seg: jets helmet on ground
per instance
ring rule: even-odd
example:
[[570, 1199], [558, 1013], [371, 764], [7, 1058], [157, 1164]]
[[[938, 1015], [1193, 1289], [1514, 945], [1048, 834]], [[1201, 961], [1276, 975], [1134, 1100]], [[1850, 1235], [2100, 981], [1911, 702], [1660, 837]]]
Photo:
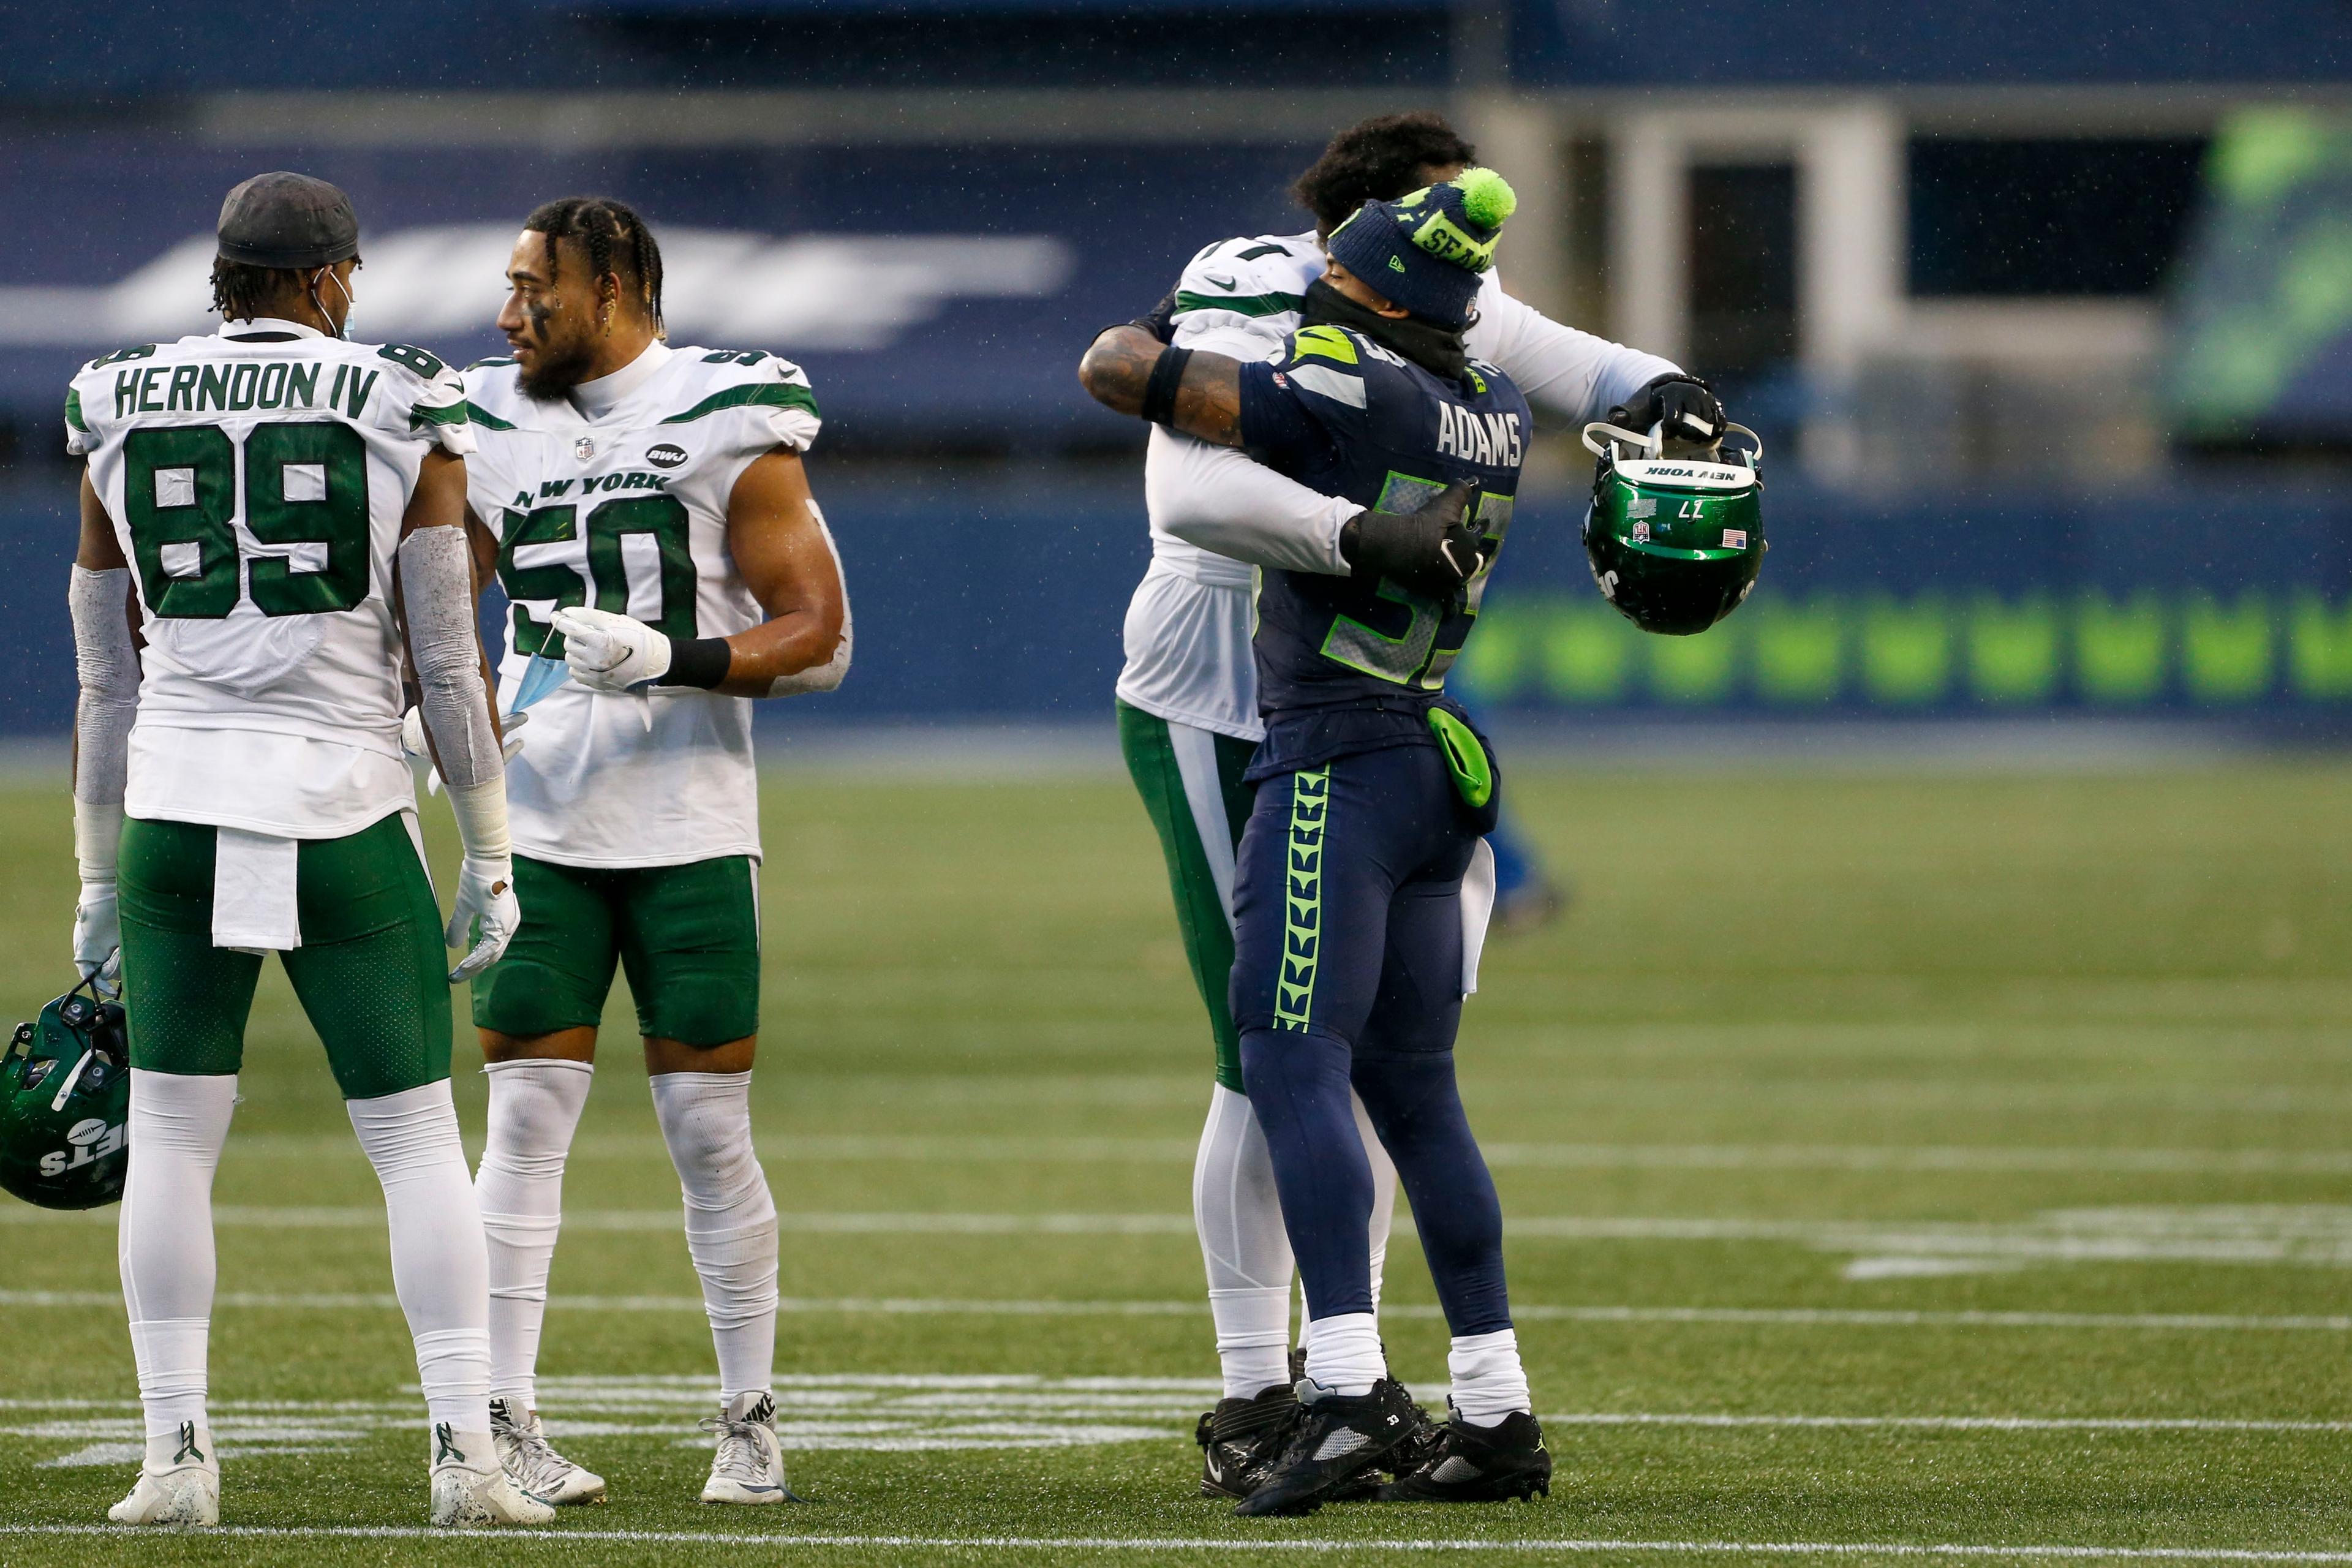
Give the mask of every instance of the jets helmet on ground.
[[19, 1025], [0, 1063], [0, 1187], [29, 1203], [52, 1209], [88, 1209], [120, 1200], [128, 1163], [129, 1053], [123, 1007], [100, 996], [93, 981], [87, 981], [45, 1005], [36, 1022]]
[[1719, 445], [1708, 458], [1666, 458], [1660, 430], [1643, 436], [1599, 421], [1585, 427], [1582, 440], [1597, 458], [1592, 499], [1584, 524], [1584, 544], [1596, 582], [1615, 608], [1644, 630], [1674, 636], [1702, 632], [1735, 610], [1754, 585], [1767, 548], [1760, 507], [1760, 438], [1742, 426], [1726, 425], [1726, 437], [1745, 437], [1746, 447]]

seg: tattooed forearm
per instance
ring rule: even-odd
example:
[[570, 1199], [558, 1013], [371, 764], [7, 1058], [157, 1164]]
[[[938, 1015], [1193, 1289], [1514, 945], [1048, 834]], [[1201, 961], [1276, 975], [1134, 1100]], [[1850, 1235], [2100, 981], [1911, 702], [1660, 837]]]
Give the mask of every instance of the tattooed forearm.
[[[1088, 349], [1079, 367], [1080, 381], [1090, 395], [1117, 413], [1139, 416], [1152, 373], [1167, 348], [1142, 328], [1121, 325], [1100, 333]], [[1218, 445], [1239, 446], [1240, 363], [1224, 355], [1202, 352], [1192, 353], [1174, 397], [1171, 427]]]
[[1082, 384], [1090, 395], [1118, 414], [1139, 416], [1150, 373], [1165, 346], [1140, 328], [1120, 325], [1100, 333], [1087, 351], [1078, 371]]

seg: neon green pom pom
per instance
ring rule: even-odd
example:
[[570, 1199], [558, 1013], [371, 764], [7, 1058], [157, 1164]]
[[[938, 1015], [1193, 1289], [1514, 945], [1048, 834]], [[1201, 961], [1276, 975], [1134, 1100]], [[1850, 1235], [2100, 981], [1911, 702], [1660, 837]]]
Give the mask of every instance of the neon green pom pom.
[[1463, 213], [1469, 221], [1484, 228], [1497, 228], [1516, 212], [1517, 195], [1504, 177], [1492, 169], [1478, 167], [1468, 170], [1453, 182], [1463, 193]]

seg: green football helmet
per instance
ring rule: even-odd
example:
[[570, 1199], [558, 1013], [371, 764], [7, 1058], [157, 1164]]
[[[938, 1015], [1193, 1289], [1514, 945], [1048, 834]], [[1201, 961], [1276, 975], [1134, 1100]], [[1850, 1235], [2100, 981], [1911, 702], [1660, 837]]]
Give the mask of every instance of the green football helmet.
[[0, 1055], [0, 1188], [40, 1207], [71, 1210], [97, 1207], [121, 1199], [128, 1167], [129, 1054], [124, 1010], [118, 1003], [101, 998], [93, 981], [89, 980], [45, 1005], [36, 1022], [19, 1025], [5, 1055]]
[[1743, 426], [1726, 424], [1726, 437], [1745, 437], [1746, 446], [1716, 445], [1706, 458], [1665, 457], [1659, 431], [1643, 437], [1598, 421], [1584, 427], [1583, 442], [1597, 458], [1591, 503], [1584, 521], [1584, 544], [1595, 580], [1614, 607], [1645, 631], [1687, 636], [1706, 630], [1739, 606], [1757, 581], [1767, 546], [1761, 512], [1760, 438]]

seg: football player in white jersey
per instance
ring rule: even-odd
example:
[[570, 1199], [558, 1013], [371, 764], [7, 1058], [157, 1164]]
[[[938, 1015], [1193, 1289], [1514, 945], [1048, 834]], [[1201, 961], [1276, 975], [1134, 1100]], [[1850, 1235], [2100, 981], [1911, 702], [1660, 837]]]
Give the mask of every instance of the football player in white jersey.
[[[1212, 1021], [1217, 1078], [1194, 1171], [1194, 1205], [1223, 1377], [1223, 1398], [1199, 1423], [1203, 1495], [1241, 1499], [1255, 1489], [1279, 1450], [1296, 1406], [1286, 1363], [1293, 1264], [1265, 1145], [1242, 1084], [1238, 1040], [1229, 1012], [1234, 857], [1252, 798], [1241, 774], [1263, 733], [1252, 649], [1255, 567], [1349, 574], [1339, 536], [1360, 506], [1318, 493], [1230, 449], [1154, 426], [1145, 472], [1153, 558], [1125, 618], [1126, 662], [1116, 689], [1122, 749], [1162, 845], [1185, 948]], [[1262, 361], [1300, 323], [1304, 298], [1327, 267], [1321, 237], [1369, 200], [1390, 200], [1458, 174], [1475, 162], [1475, 150], [1435, 114], [1378, 117], [1342, 131], [1293, 189], [1318, 224], [1306, 233], [1231, 238], [1201, 250], [1146, 325], [1179, 347]], [[1489, 270], [1466, 341], [1470, 353], [1508, 374], [1539, 413], [1576, 426], [1627, 404], [1612, 420], [1697, 437], [1723, 418], [1710, 392], [1670, 362], [1559, 324], [1504, 292]], [[1358, 1107], [1358, 1121], [1375, 1175], [1372, 1279], [1376, 1300], [1397, 1180]], [[1473, 965], [1494, 889], [1491, 855], [1483, 845], [1464, 890]], [[1418, 1445], [1407, 1462], [1435, 1451]]]
[[[208, 1326], [215, 1276], [210, 1192], [237, 1092], [245, 1027], [264, 952], [276, 951], [320, 1040], [386, 1198], [395, 1288], [412, 1330], [430, 1426], [430, 1518], [438, 1525], [546, 1523], [553, 1511], [507, 1479], [490, 1434], [487, 1258], [449, 1089], [451, 1013], [447, 986], [491, 963], [517, 926], [500, 743], [487, 690], [464, 521], [468, 428], [458, 379], [424, 351], [346, 340], [359, 230], [348, 199], [326, 182], [278, 172], [244, 182], [224, 202], [213, 282], [220, 331], [109, 353], [76, 375], [66, 404], [68, 450], [88, 459], [70, 602], [79, 667], [74, 832], [83, 882], [72, 947], [86, 975], [121, 955], [131, 1047], [130, 1163], [120, 1226], [120, 1262], [148, 1436], [140, 1480], [109, 1517], [126, 1524], [217, 1524], [220, 1475], [206, 1414]], [[449, 974], [400, 740], [404, 668], [413, 675], [466, 852], [446, 939], [472, 950]]]
[[527, 742], [509, 773], [522, 928], [503, 959], [474, 987], [475, 1013], [490, 1073], [489, 1128], [477, 1184], [491, 1248], [493, 1418], [509, 1471], [527, 1490], [565, 1503], [600, 1500], [604, 1483], [549, 1447], [536, 1415], [533, 1378], [567, 1151], [590, 1085], [599, 1023], [617, 964], [634, 996], [657, 1120], [684, 1190], [688, 1246], [703, 1289], [719, 1369], [717, 1449], [703, 1501], [770, 1504], [788, 1499], [771, 1392], [777, 1279], [776, 1211], [753, 1149], [749, 1100], [759, 1000], [758, 804], [751, 741], [752, 700], [834, 689], [850, 661], [850, 620], [839, 562], [802, 467], [820, 426], [814, 395], [799, 367], [761, 352], [669, 346], [662, 338], [660, 251], [636, 214], [606, 198], [566, 198], [531, 213], [512, 254], [501, 324], [514, 354], [465, 373], [478, 449], [467, 470], [478, 545], [513, 605], [500, 684], [509, 705], [551, 672], [569, 676], [530, 708]]

